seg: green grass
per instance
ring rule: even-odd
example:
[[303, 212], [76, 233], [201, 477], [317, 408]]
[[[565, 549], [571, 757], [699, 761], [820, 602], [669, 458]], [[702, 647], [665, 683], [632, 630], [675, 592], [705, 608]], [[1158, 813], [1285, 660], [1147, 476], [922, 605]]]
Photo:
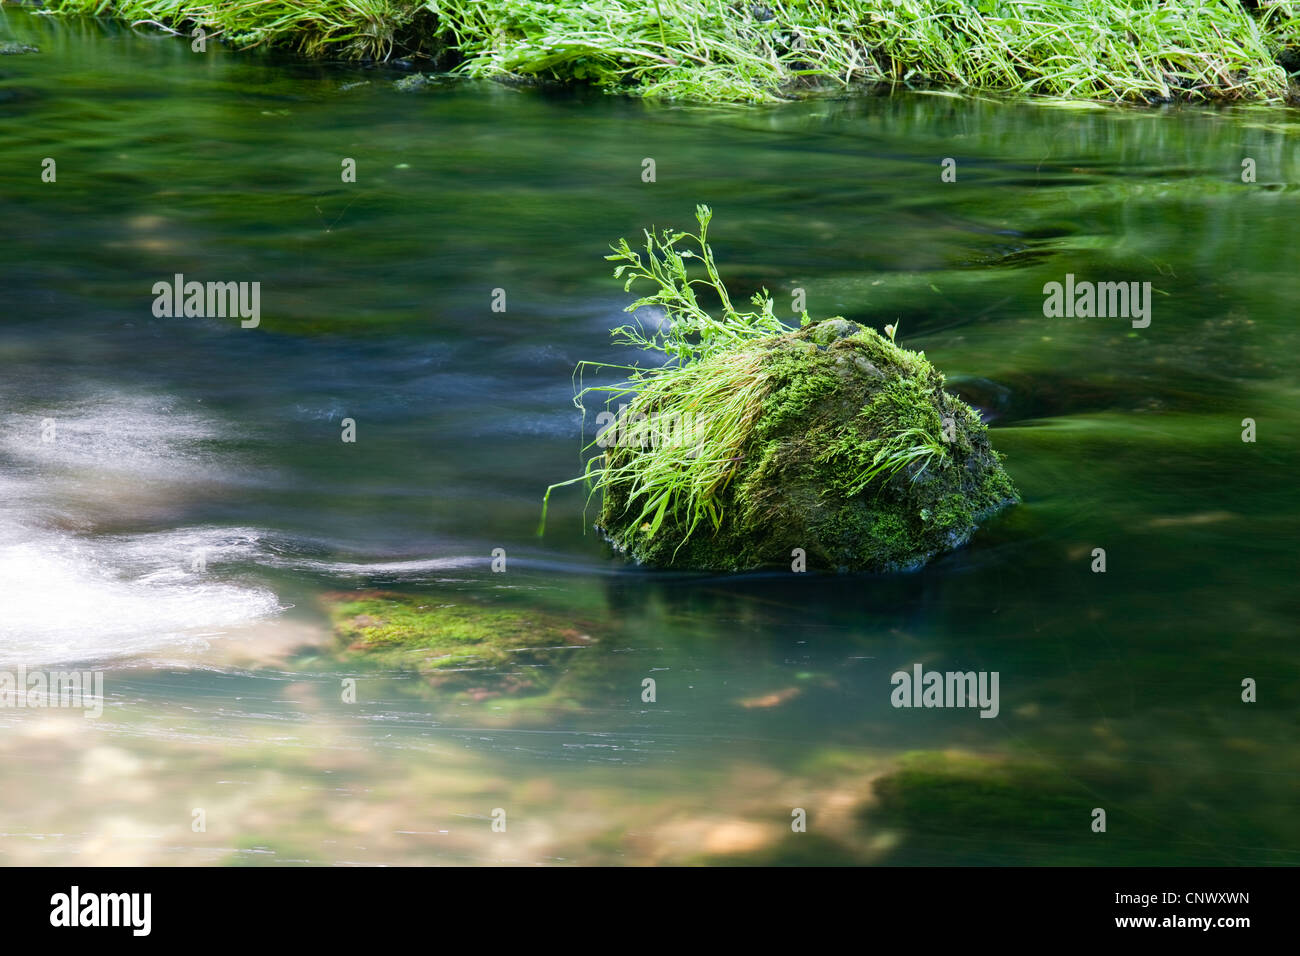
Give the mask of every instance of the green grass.
[[[622, 238], [605, 259], [620, 263], [613, 271], [629, 291], [636, 283], [649, 283], [651, 291], [625, 308], [630, 314], [652, 309], [660, 318], [649, 330], [640, 321], [613, 329], [615, 340], [629, 347], [664, 354], [664, 364], [648, 368], [583, 362], [578, 373], [608, 368], [623, 377], [616, 385], [580, 387], [574, 402], [586, 414], [588, 396], [603, 396], [606, 406], [628, 399], [613, 428], [642, 419], [652, 422], [670, 416], [691, 426], [667, 441], [638, 442], [636, 447], [613, 447], [589, 460], [584, 475], [549, 487], [543, 503], [542, 530], [552, 490], [579, 482], [589, 483], [590, 495], [613, 493], [644, 505], [633, 523], [652, 536], [669, 517], [685, 521], [687, 529], [683, 542], [702, 522], [716, 530], [723, 518], [718, 502], [735, 472], [743, 449], [761, 412], [767, 386], [763, 349], [746, 347], [790, 331], [773, 313], [773, 303], [766, 290], [752, 296], [753, 311], [736, 310], [720, 277], [707, 237], [712, 211], [704, 204], [695, 208], [699, 233], [645, 230], [643, 252], [636, 251]], [[701, 303], [697, 288], [718, 301], [722, 317], [716, 319]], [[698, 263], [703, 275], [691, 275], [692, 263]]]
[[1245, 6], [1238, 0], [640, 0], [589, 0], [583, 3], [552, 3], [535, 0], [234, 0], [50, 0], [54, 12], [116, 16], [140, 23], [165, 24], [184, 33], [192, 23], [239, 47], [273, 45], [317, 57], [385, 59], [399, 54], [436, 55], [460, 74], [477, 77], [513, 76], [591, 84], [607, 90], [650, 97], [710, 102], [771, 102], [813, 90], [883, 84], [1082, 99], [1144, 102], [1253, 100], [1280, 101], [1294, 94], [1289, 71], [1300, 70], [1300, 24], [1288, 3]]
[[195, 27], [202, 27], [208, 40], [220, 40], [238, 48], [267, 46], [286, 49], [309, 57], [357, 60], [390, 58], [416, 39], [412, 29], [419, 20], [421, 4], [407, 0], [211, 0], [205, 3], [188, 0], [50, 0], [44, 7], [55, 13], [116, 17], [140, 26], [152, 26], [191, 36]]
[[685, 528], [681, 544], [702, 524], [712, 531], [722, 526], [722, 495], [738, 469], [742, 454], [759, 416], [769, 383], [762, 349], [726, 351], [652, 377], [629, 405], [626, 413], [633, 416], [662, 409], [693, 414], [696, 425], [689, 439], [643, 448], [618, 448], [607, 452], [587, 474], [595, 479], [594, 490], [618, 494], [625, 500], [642, 504], [631, 523], [647, 536], [655, 536], [668, 517]]

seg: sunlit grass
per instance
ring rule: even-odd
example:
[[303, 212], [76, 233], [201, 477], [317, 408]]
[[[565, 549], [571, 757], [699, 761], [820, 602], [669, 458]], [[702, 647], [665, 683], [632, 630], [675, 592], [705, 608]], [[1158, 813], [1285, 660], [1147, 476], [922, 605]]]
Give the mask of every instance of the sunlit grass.
[[760, 3], [713, 0], [594, 0], [573, 4], [518, 0], [248, 0], [51, 0], [51, 11], [107, 15], [177, 28], [197, 24], [237, 46], [275, 44], [313, 56], [379, 59], [418, 49], [455, 55], [458, 73], [479, 77], [510, 75], [574, 82], [650, 97], [712, 102], [771, 102], [815, 88], [843, 88], [863, 84], [954, 88], [1080, 100], [1161, 101], [1282, 100], [1290, 91], [1288, 71], [1300, 70], [1300, 23], [1288, 4], [1261, 4], [1250, 10], [1237, 0], [768, 0]]
[[[637, 252], [622, 238], [605, 259], [619, 263], [614, 272], [629, 291], [635, 283], [649, 283], [650, 291], [625, 309], [640, 316], [648, 309], [656, 318], [648, 327], [639, 320], [613, 330], [617, 341], [632, 348], [664, 354], [664, 364], [647, 368], [582, 362], [578, 372], [606, 369], [621, 375], [619, 384], [580, 387], [574, 403], [586, 413], [586, 399], [602, 396], [606, 406], [627, 398], [617, 420], [605, 434], [645, 434], [632, 445], [612, 447], [588, 460], [584, 475], [548, 487], [543, 505], [542, 528], [551, 491], [578, 482], [588, 483], [590, 495], [601, 493], [641, 505], [633, 523], [652, 536], [670, 516], [686, 526], [683, 542], [701, 523], [717, 530], [723, 517], [719, 502], [741, 459], [741, 453], [759, 416], [768, 385], [763, 348], [763, 341], [791, 330], [773, 314], [773, 303], [765, 290], [753, 297], [754, 311], [740, 312], [733, 304], [719, 274], [707, 237], [712, 211], [704, 205], [696, 207], [697, 233], [669, 230], [644, 232], [644, 248]], [[678, 432], [622, 427], [631, 421], [661, 422], [669, 417], [685, 424]], [[717, 299], [722, 316], [715, 318], [699, 301], [697, 288]]]
[[202, 28], [206, 39], [225, 41], [238, 48], [276, 45], [313, 58], [386, 59], [393, 53], [395, 37], [409, 27], [421, 5], [403, 0], [212, 0], [198, 3], [187, 0], [51, 0], [45, 7], [54, 12], [118, 17], [138, 25], [168, 29], [191, 38], [195, 28]]

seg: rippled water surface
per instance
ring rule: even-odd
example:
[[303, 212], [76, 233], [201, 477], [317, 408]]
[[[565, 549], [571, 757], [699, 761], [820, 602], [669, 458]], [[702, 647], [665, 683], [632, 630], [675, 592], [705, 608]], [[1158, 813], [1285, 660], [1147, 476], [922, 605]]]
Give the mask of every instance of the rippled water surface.
[[[41, 52], [0, 57], [0, 278], [0, 669], [82, 666], [105, 671], [104, 714], [0, 708], [0, 861], [7, 863], [740, 863], [1299, 863], [1295, 561], [1297, 444], [1296, 113], [1074, 110], [916, 94], [736, 110], [658, 107], [606, 97], [447, 81], [401, 93], [400, 71], [309, 65], [216, 49], [200, 57], [183, 41], [3, 8], [0, 32]], [[713, 206], [715, 249], [734, 293], [770, 288], [784, 309], [802, 288], [811, 313], [900, 326], [899, 342], [924, 351], [986, 418], [1025, 501], [984, 526], [969, 546], [909, 576], [703, 576], [639, 571], [615, 557], [585, 524], [581, 491], [557, 492], [544, 538], [535, 535], [544, 487], [581, 471], [582, 419], [572, 402], [578, 360], [626, 361], [607, 335], [628, 299], [601, 259], [609, 242], [650, 224], [687, 225], [698, 201]], [[332, 594], [372, 589], [547, 616], [584, 638], [545, 666], [565, 671], [567, 696], [533, 701], [439, 695], [413, 674], [339, 659], [326, 610]], [[1000, 673], [1001, 713], [891, 708], [890, 674], [914, 665]], [[152, 286], [180, 272], [190, 279], [261, 282], [261, 322], [154, 317]], [[1066, 277], [1153, 283], [1153, 320], [1044, 318], [1042, 286]], [[356, 704], [340, 700], [346, 677], [359, 677]], [[957, 182], [939, 181], [944, 157], [957, 159]], [[1258, 703], [1242, 703], [1242, 679], [1258, 681]], [[807, 810], [808, 833], [791, 832], [792, 809]], [[356, 159], [357, 183], [340, 182], [342, 159]], [[1091, 832], [1093, 808], [1107, 809], [1107, 833]], [[505, 575], [489, 569], [494, 547], [509, 555]], [[340, 441], [342, 418], [355, 419], [357, 442]], [[43, 158], [57, 161], [57, 182], [41, 182]], [[1257, 183], [1241, 183], [1244, 157], [1256, 161]], [[1094, 548], [1106, 549], [1107, 573], [1091, 572]], [[657, 701], [641, 701], [643, 678], [657, 680]]]

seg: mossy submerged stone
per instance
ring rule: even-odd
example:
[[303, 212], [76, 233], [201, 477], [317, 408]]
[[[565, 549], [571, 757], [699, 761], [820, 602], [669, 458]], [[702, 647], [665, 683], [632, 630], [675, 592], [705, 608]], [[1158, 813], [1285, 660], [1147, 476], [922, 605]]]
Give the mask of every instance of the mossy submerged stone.
[[327, 592], [320, 597], [331, 619], [340, 656], [346, 660], [366, 661], [377, 666], [417, 672], [427, 684], [448, 695], [461, 694], [475, 700], [504, 697], [527, 697], [552, 693], [563, 678], [574, 673], [574, 653], [595, 643], [583, 622], [538, 609], [489, 606], [461, 596], [454, 603], [427, 595], [374, 590], [353, 592]]
[[[966, 544], [982, 519], [1020, 499], [976, 410], [944, 390], [944, 378], [923, 355], [900, 347], [874, 330], [839, 317], [742, 347], [745, 351], [760, 350], [766, 382], [760, 409], [729, 481], [718, 493], [721, 518], [717, 528], [701, 523], [692, 531], [681, 516], [670, 517], [651, 535], [649, 523], [638, 521], [646, 502], [628, 499], [627, 483], [606, 489], [598, 526], [614, 547], [646, 565], [713, 571], [739, 571], [791, 566], [793, 549], [804, 549], [808, 569], [888, 572], [918, 568], [933, 557]], [[606, 466], [634, 466], [643, 448], [622, 446], [606, 450]], [[708, 375], [713, 363], [729, 359], [724, 354], [699, 362], [697, 374]], [[675, 411], [660, 405], [658, 413]]]

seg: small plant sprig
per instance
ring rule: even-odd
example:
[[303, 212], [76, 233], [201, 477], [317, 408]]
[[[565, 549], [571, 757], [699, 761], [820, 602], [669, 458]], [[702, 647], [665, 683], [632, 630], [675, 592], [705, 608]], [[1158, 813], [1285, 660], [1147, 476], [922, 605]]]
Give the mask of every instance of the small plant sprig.
[[[631, 314], [649, 306], [663, 310], [664, 321], [648, 331], [643, 323], [627, 324], [612, 330], [617, 342], [637, 348], [665, 353], [671, 363], [685, 365], [748, 340], [787, 333], [791, 329], [774, 315], [773, 300], [765, 288], [750, 299], [756, 310], [742, 313], [734, 307], [720, 276], [706, 236], [713, 211], [706, 205], [696, 205], [697, 234], [664, 229], [658, 236], [650, 230], [645, 231], [644, 257], [624, 239], [610, 246], [613, 253], [604, 259], [618, 263], [613, 276], [624, 279], [624, 289], [629, 292], [639, 280], [647, 280], [658, 288], [632, 302], [625, 310]], [[711, 289], [721, 303], [722, 317], [714, 318], [699, 302], [694, 289], [699, 286]], [[700, 262], [706, 276], [690, 278], [688, 260]], [[810, 321], [806, 310], [801, 317], [801, 325]]]

